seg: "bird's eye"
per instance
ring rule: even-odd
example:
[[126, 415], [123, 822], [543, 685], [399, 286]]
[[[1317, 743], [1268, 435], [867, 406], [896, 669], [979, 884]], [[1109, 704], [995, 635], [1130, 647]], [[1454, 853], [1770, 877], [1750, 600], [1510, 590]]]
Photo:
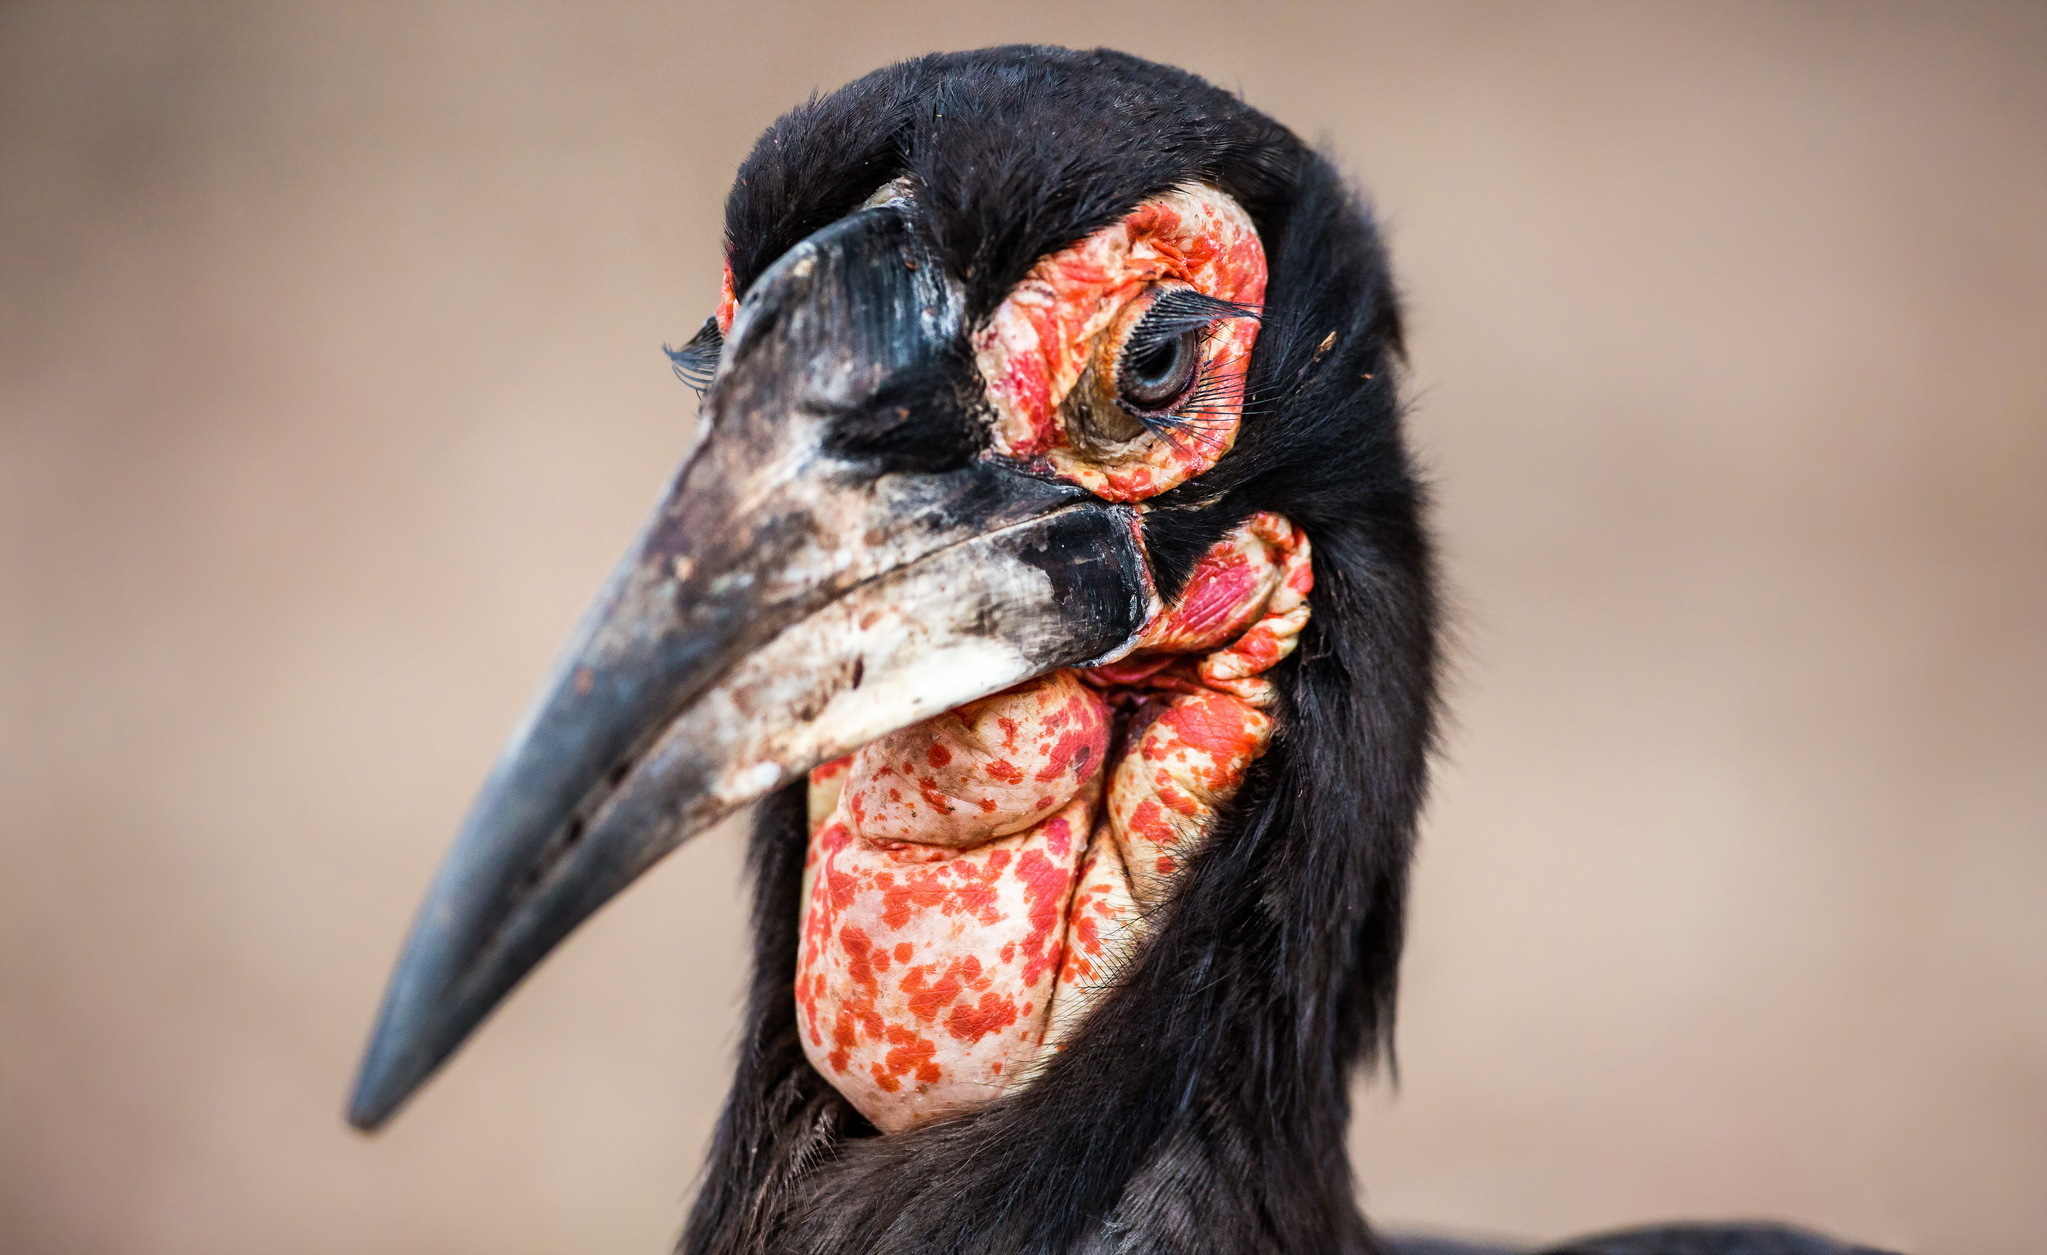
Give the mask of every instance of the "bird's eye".
[[1133, 302], [1123, 316], [1131, 321], [1124, 335], [1106, 334], [1099, 339], [1082, 381], [1070, 395], [1065, 407], [1067, 426], [1079, 445], [1105, 457], [1127, 456], [1133, 443], [1150, 434], [1177, 446], [1192, 438], [1183, 433], [1213, 425], [1209, 414], [1187, 415], [1178, 411], [1209, 396], [1204, 365], [1216, 327], [1229, 319], [1256, 318], [1256, 309], [1180, 287], [1169, 287], [1147, 302]]
[[1194, 327], [1163, 336], [1145, 336], [1141, 326], [1125, 350], [1117, 370], [1118, 397], [1126, 406], [1143, 411], [1159, 411], [1170, 407], [1191, 385], [1199, 364], [1203, 328]]

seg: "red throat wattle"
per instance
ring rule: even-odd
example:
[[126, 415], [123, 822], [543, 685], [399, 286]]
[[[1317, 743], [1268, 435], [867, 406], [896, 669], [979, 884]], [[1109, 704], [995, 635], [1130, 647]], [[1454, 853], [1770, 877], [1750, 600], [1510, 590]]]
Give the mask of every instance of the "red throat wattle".
[[1264, 673], [1291, 652], [1307, 620], [1312, 571], [1308, 539], [1283, 517], [1260, 513], [1233, 531], [1204, 555], [1182, 594], [1123, 661], [1085, 671], [1060, 670], [902, 730], [814, 771], [796, 992], [800, 1032], [811, 1063], [881, 1130], [894, 1132], [977, 1107], [1030, 1078], [1109, 990], [1147, 927], [1148, 908], [1168, 900], [1271, 734], [1272, 686]]

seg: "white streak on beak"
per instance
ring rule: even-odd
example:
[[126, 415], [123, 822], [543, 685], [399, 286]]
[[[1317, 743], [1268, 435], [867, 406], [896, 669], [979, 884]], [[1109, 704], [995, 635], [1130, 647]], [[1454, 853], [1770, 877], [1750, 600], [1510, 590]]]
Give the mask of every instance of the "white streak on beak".
[[[1027, 679], [1044, 668], [1015, 642], [1018, 607], [1043, 616], [1047, 632], [1058, 630], [1058, 606], [1044, 571], [990, 546], [970, 543], [866, 584], [777, 635], [749, 656], [663, 733], [638, 768], [660, 774], [672, 759], [716, 757], [728, 765], [711, 778], [707, 792], [674, 816], [695, 830], [828, 761], [895, 730]], [[995, 606], [1005, 606], [1008, 626], [1003, 636], [988, 634]]]

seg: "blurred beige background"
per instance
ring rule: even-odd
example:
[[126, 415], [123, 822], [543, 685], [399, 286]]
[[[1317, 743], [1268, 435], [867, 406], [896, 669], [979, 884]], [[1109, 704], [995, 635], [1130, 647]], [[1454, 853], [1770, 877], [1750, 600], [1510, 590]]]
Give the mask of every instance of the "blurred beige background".
[[347, 1132], [340, 1103], [390, 961], [445, 840], [551, 654], [683, 448], [694, 405], [657, 350], [691, 333], [715, 297], [721, 195], [756, 132], [800, 97], [908, 53], [1016, 40], [1111, 44], [1206, 73], [1335, 151], [1378, 200], [1413, 304], [1416, 438], [1433, 470], [1461, 625], [1452, 732], [1424, 839], [1401, 1029], [1403, 1085], [1365, 1089], [1354, 1144], [1369, 1209], [1378, 1220], [1538, 1237], [1669, 1216], [1778, 1216], [1933, 1255], [2047, 1251], [2047, 7], [1118, 5], [114, 4], [0, 6], [0, 1250], [28, 1252], [664, 1252], [678, 1227], [729, 1067], [743, 942], [736, 839], [717, 832], [683, 851], [573, 940], [382, 1138]]

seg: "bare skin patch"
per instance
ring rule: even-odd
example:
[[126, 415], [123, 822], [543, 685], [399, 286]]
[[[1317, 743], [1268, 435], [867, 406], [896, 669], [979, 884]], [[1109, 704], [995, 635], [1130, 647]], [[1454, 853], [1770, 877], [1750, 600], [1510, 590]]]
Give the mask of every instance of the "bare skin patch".
[[1106, 995], [1144, 933], [1145, 908], [1168, 899], [1271, 734], [1269, 669], [1291, 652], [1306, 621], [1312, 567], [1307, 538], [1282, 517], [1263, 513], [1250, 519], [1205, 554], [1175, 604], [1157, 617], [1129, 658], [1088, 672], [1058, 671], [904, 729], [814, 771], [796, 995], [800, 1032], [811, 1063], [883, 1131], [894, 1132], [980, 1106], [1028, 1077]]
[[[974, 338], [974, 352], [996, 414], [995, 444], [998, 454], [1042, 467], [1110, 501], [1131, 502], [1149, 498], [1209, 469], [1232, 447], [1241, 419], [1244, 377], [1258, 330], [1255, 311], [1263, 302], [1268, 270], [1252, 219], [1234, 199], [1212, 187], [1178, 189], [1141, 206], [1119, 222], [1038, 263]], [[1115, 375], [1152, 304], [1176, 290], [1238, 307], [1202, 330], [1191, 384], [1157, 411], [1120, 403]]]

